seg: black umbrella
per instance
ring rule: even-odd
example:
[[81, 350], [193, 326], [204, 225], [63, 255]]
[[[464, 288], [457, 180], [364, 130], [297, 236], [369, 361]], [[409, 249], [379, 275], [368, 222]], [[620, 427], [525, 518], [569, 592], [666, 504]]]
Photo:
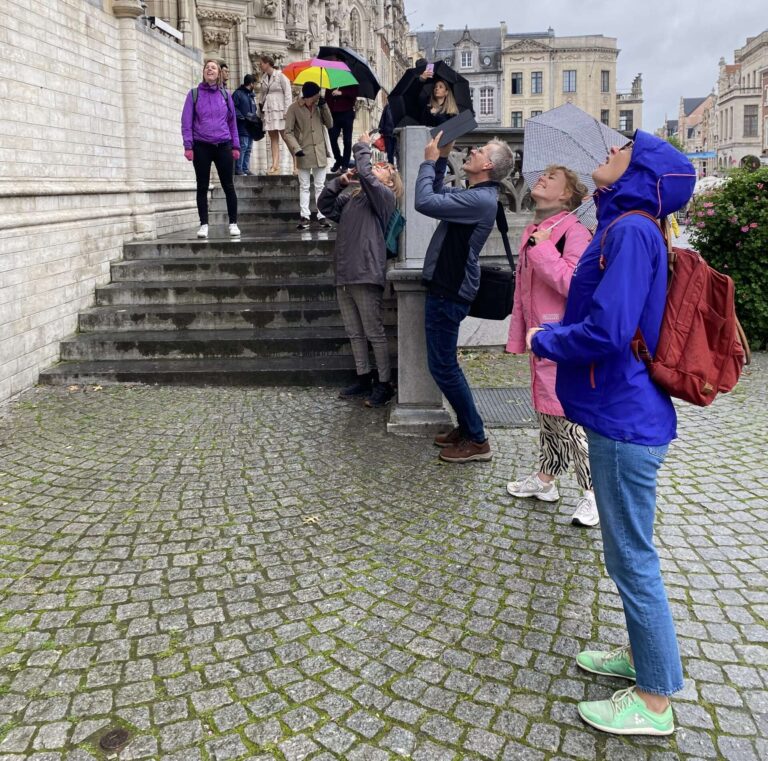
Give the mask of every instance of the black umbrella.
[[434, 63], [434, 76], [423, 82], [420, 77], [424, 70], [424, 65], [407, 69], [390, 93], [389, 101], [396, 127], [423, 123], [423, 112], [429, 100], [435, 80], [443, 80], [452, 91], [459, 112], [469, 110], [474, 113], [468, 80], [441, 60]]
[[353, 75], [358, 81], [358, 95], [363, 98], [374, 99], [381, 87], [376, 77], [365, 58], [353, 50], [344, 47], [322, 46], [319, 50], [317, 58], [329, 60], [335, 57], [345, 63], [350, 69]]

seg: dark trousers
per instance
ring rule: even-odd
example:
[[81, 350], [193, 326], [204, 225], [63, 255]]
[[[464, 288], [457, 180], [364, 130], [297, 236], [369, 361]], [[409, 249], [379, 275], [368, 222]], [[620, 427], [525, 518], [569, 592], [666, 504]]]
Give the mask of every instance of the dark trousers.
[[461, 434], [477, 443], [483, 443], [486, 438], [482, 420], [477, 410], [471, 390], [458, 362], [457, 351], [459, 328], [461, 322], [469, 313], [469, 305], [456, 302], [440, 297], [428, 294], [426, 298], [425, 311], [425, 330], [428, 365], [431, 375], [447, 400], [455, 411]]
[[395, 158], [397, 143], [397, 139], [393, 136], [384, 136], [384, 140], [387, 156], [387, 160], [391, 165], [395, 165]]
[[201, 225], [208, 224], [208, 194], [210, 178], [211, 163], [215, 164], [221, 185], [225, 195], [228, 214], [230, 224], [237, 222], [237, 197], [234, 189], [232, 143], [229, 141], [217, 144], [195, 141], [193, 145], [193, 162], [197, 183], [197, 204]]
[[[352, 147], [352, 134], [355, 115], [354, 110], [342, 112], [332, 113], [333, 125], [329, 131], [331, 146], [335, 162], [345, 169], [349, 167]], [[338, 146], [338, 140], [340, 133], [343, 137], [343, 156]]]

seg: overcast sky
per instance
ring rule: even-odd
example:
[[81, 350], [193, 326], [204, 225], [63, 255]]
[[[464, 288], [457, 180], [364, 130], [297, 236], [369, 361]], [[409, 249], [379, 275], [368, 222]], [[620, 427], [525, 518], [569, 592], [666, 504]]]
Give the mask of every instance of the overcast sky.
[[617, 85], [619, 90], [628, 90], [635, 75], [642, 72], [644, 98], [643, 127], [650, 132], [661, 126], [665, 118], [677, 119], [680, 97], [705, 97], [716, 83], [720, 56], [732, 63], [735, 49], [744, 45], [747, 37], [756, 35], [768, 28], [768, 3], [764, 0], [649, 0], [631, 3], [600, 0], [534, 0], [506, 2], [495, 0], [404, 0], [411, 31], [430, 31], [440, 23], [450, 29], [498, 26], [500, 21], [506, 21], [509, 33], [546, 31], [551, 25], [557, 36], [600, 34], [616, 38], [620, 52], [617, 62]]

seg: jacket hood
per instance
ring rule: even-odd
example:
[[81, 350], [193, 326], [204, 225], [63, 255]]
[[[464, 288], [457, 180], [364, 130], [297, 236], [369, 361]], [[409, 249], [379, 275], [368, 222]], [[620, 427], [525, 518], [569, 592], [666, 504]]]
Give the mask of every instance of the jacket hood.
[[216, 91], [221, 88], [217, 84], [211, 85], [206, 82], [207, 81], [203, 81], [198, 85], [199, 89], [207, 90], [212, 91]]
[[645, 211], [656, 218], [663, 218], [683, 207], [691, 198], [696, 179], [696, 173], [692, 164], [681, 152], [665, 141], [641, 130], [635, 132], [631, 159], [628, 168], [615, 184], [607, 188], [597, 190], [595, 194], [598, 221], [601, 226], [625, 212], [633, 210]]

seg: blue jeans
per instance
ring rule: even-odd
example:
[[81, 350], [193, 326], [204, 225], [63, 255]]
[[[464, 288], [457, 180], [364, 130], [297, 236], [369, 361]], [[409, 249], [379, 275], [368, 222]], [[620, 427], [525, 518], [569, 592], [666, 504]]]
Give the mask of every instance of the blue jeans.
[[456, 358], [460, 322], [468, 315], [469, 305], [456, 302], [440, 297], [427, 294], [425, 307], [425, 326], [428, 366], [434, 380], [456, 413], [459, 427], [463, 435], [475, 442], [482, 443], [486, 438], [482, 420], [478, 414], [470, 388]]
[[253, 142], [253, 139], [246, 133], [239, 133], [240, 149], [240, 157], [235, 164], [235, 171], [238, 173], [245, 173], [249, 171], [249, 165]]
[[623, 604], [626, 623], [637, 676], [637, 687], [647, 692], [660, 695], [669, 695], [683, 688], [682, 668], [674, 625], [660, 570], [660, 563], [653, 539], [657, 474], [666, 456], [668, 445], [652, 447], [615, 441], [587, 429], [590, 464], [601, 528], [606, 568], [617, 587]]

